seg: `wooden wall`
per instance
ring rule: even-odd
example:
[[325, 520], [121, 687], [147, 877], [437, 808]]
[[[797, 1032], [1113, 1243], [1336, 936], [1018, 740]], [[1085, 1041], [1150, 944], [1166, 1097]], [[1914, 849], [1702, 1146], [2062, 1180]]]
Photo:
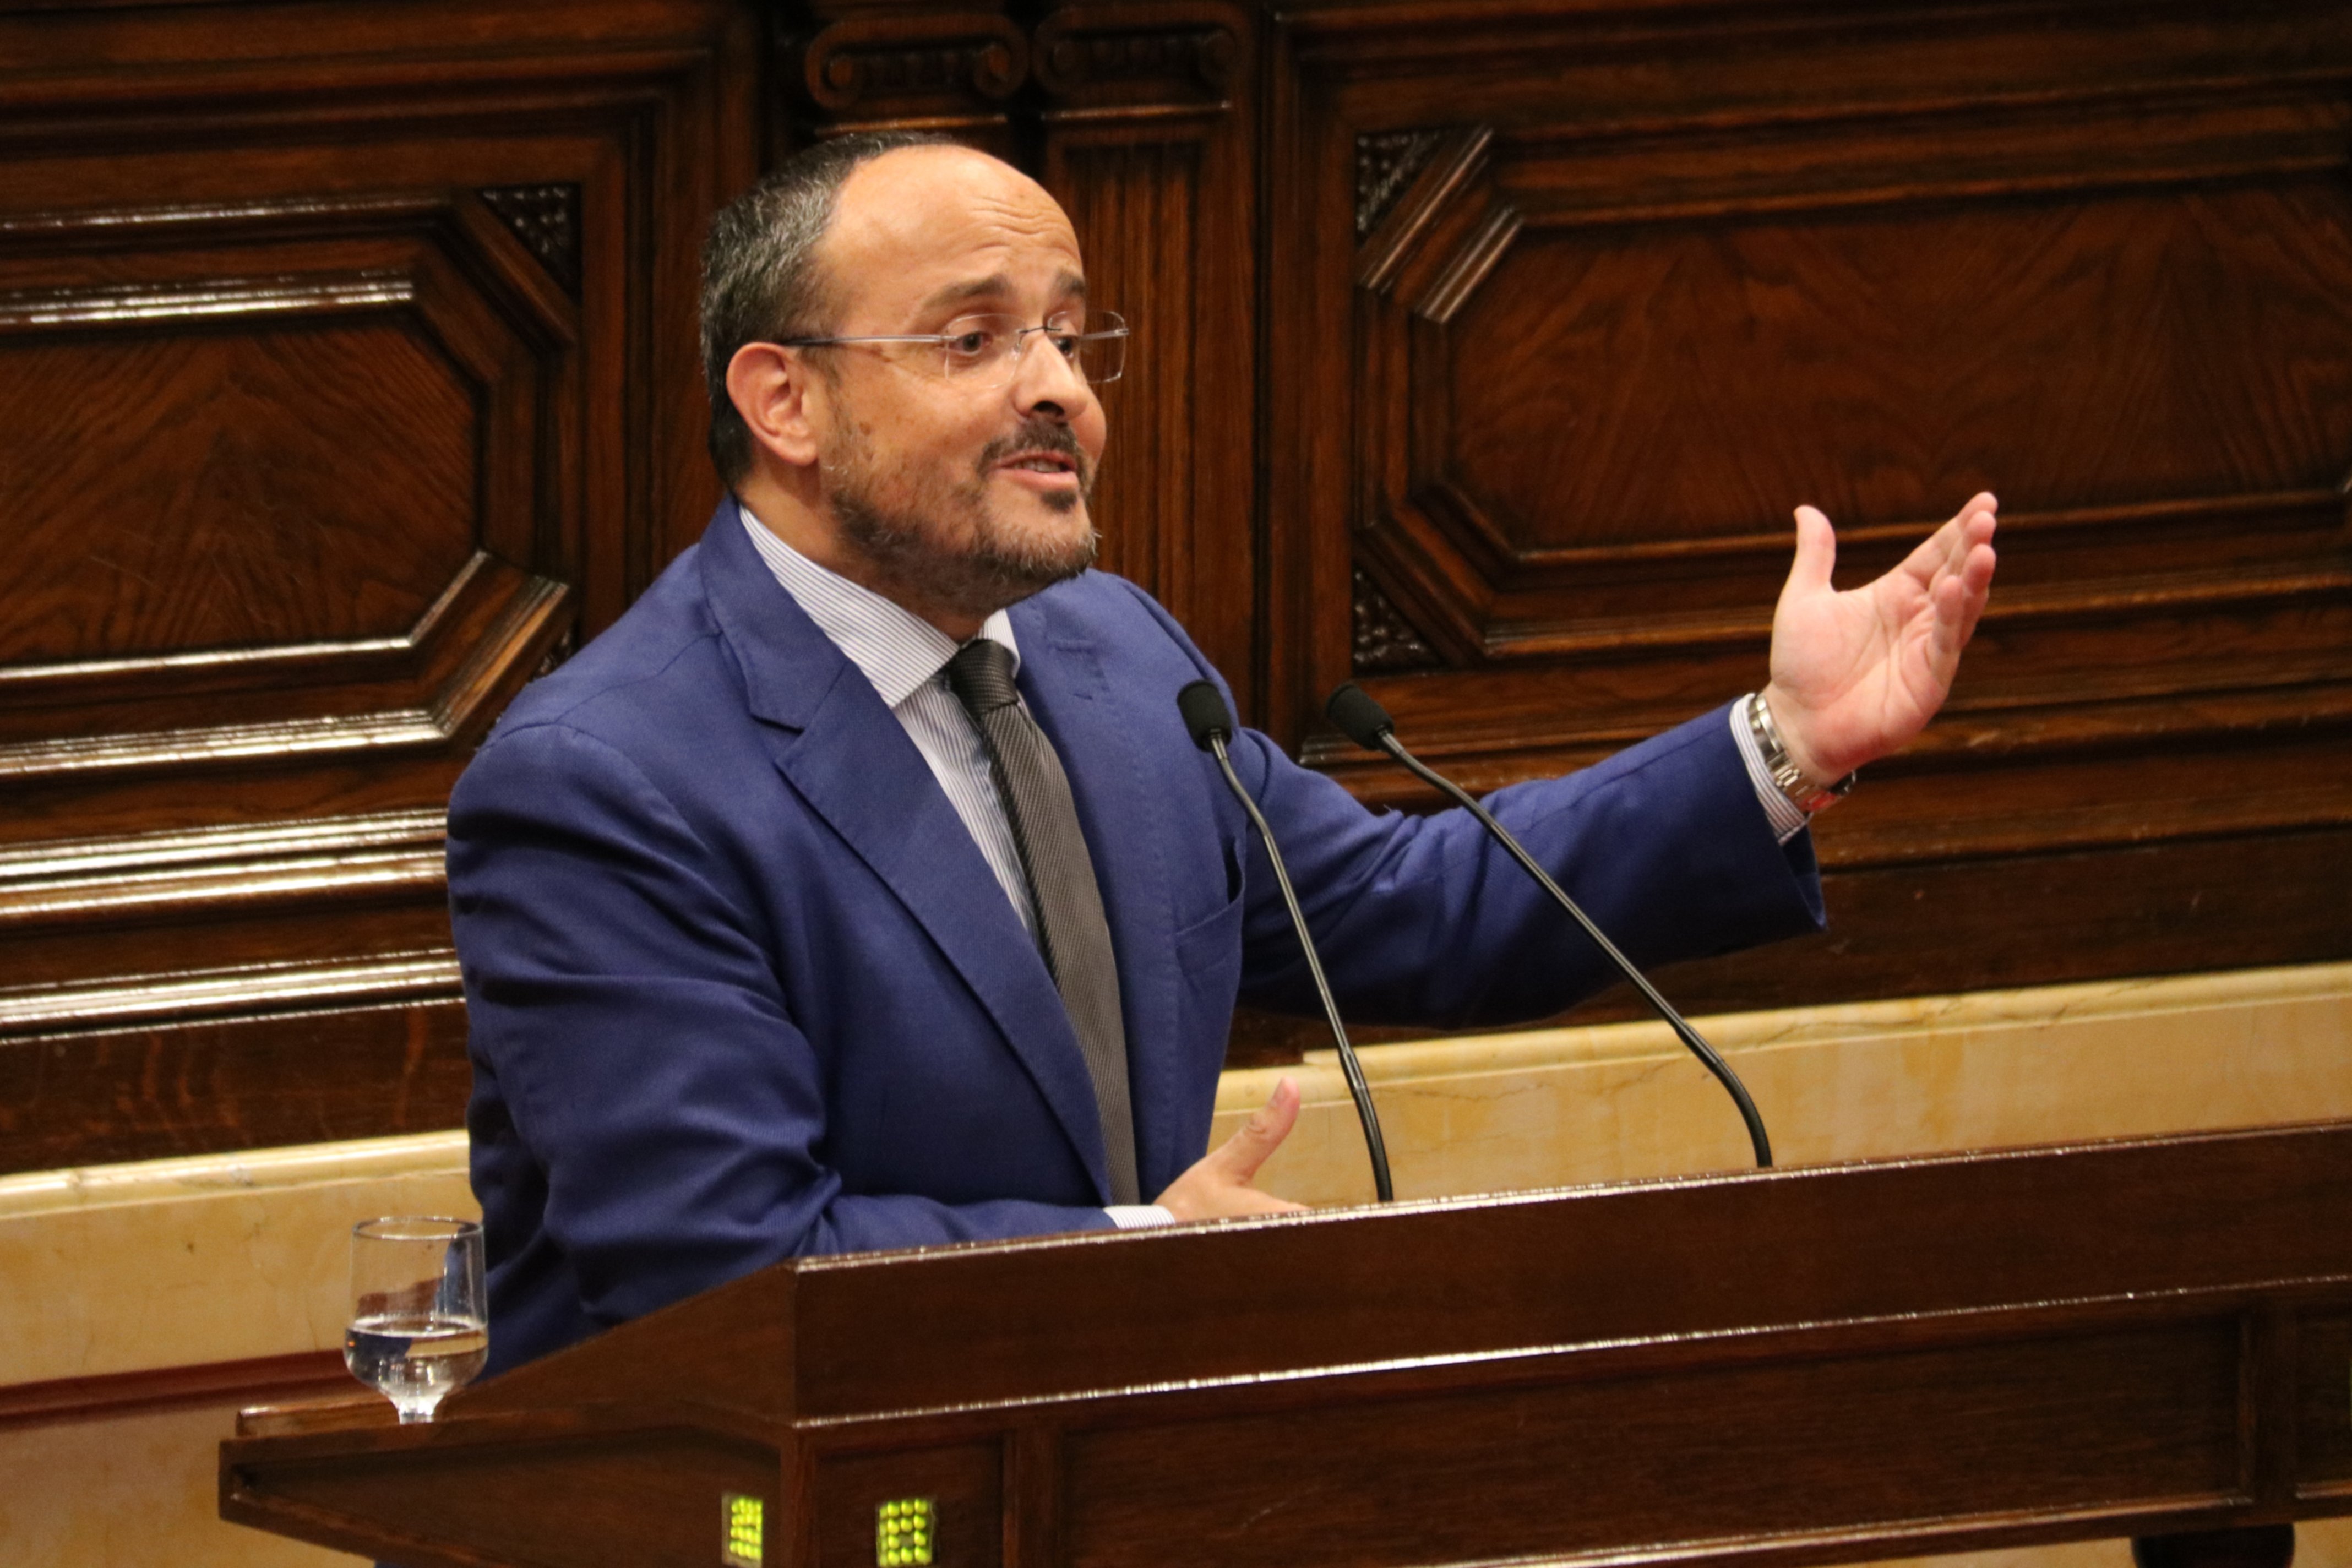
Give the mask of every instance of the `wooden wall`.
[[[471, 746], [523, 679], [611, 620], [709, 514], [691, 292], [701, 220], [782, 149], [859, 125], [944, 127], [1033, 167], [1072, 211], [1097, 291], [1139, 326], [1099, 500], [1108, 556], [1192, 626], [1268, 729], [1374, 800], [1418, 805], [1408, 780], [1355, 757], [1312, 717], [1331, 683], [1363, 677], [1427, 756], [1483, 786], [1578, 763], [1758, 684], [1792, 504], [1813, 500], [1844, 527], [1843, 582], [1877, 569], [1982, 485], [2004, 500], [2002, 581], [1947, 718], [1821, 824], [1835, 929], [1814, 941], [1669, 973], [1667, 989], [1696, 1010], [2314, 960], [2352, 953], [2352, 5], [1592, 0], [1096, 0], [1058, 7], [677, 0], [152, 5], [0, 1], [0, 1171], [452, 1126], [464, 1100], [463, 1024], [440, 885], [440, 805]], [[1255, 1021], [1239, 1055], [1279, 1055], [1313, 1037]]]
[[[1268, 449], [1306, 458], [1270, 466], [1266, 712], [1279, 733], [1301, 735], [1317, 694], [1353, 670], [1399, 715], [1401, 732], [1485, 785], [1585, 761], [1761, 680], [1769, 613], [1790, 552], [1789, 507], [1810, 499], [1844, 526], [1842, 583], [1880, 571], [1979, 487], [2003, 499], [2000, 581], [1945, 719], [1820, 825], [1833, 930], [1821, 938], [1676, 973], [1672, 990], [1704, 1009], [2315, 959], [2352, 946], [2352, 560], [2344, 488], [2352, 468], [2352, 10], [2341, 5], [1301, 3], [1278, 30], [1268, 151]], [[1305, 749], [1380, 799], [1410, 799], [1406, 781], [1310, 732]]]
[[441, 816], [450, 784], [504, 701], [579, 633], [606, 624], [698, 529], [716, 492], [702, 458], [692, 293], [700, 223], [757, 166], [760, 63], [755, 19], [701, 0], [416, 4], [58, 5], [0, 10], [0, 1170], [446, 1127], [460, 1115], [467, 1078], [441, 871]]

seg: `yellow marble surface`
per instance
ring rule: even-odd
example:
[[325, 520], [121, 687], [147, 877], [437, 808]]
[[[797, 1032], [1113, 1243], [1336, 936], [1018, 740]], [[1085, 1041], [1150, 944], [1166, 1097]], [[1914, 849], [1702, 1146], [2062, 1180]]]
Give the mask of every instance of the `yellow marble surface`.
[[465, 1177], [465, 1135], [457, 1132], [0, 1177], [0, 1386], [340, 1348], [346, 1312], [349, 1227], [382, 1213], [479, 1215]]
[[[2352, 1117], [2352, 964], [2331, 964], [1716, 1016], [1695, 1022], [1750, 1088], [1783, 1165]], [[1744, 1168], [1751, 1162], [1745, 1133], [1728, 1098], [1661, 1022], [1535, 1031], [1378, 1047], [1364, 1053], [1400, 1196], [1451, 1195]], [[1313, 1204], [1370, 1202], [1372, 1192], [1359, 1126], [1333, 1052], [1311, 1053], [1305, 1067], [1228, 1073], [1221, 1088], [1214, 1137], [1227, 1136], [1286, 1073], [1298, 1079], [1305, 1101], [1299, 1127], [1261, 1173], [1267, 1190]]]
[[217, 1444], [234, 1432], [236, 1406], [222, 1405], [135, 1414], [114, 1418], [0, 1428], [0, 1561], [12, 1568], [356, 1568], [365, 1560], [220, 1521], [216, 1512]]
[[[1752, 1087], [1785, 1164], [2352, 1116], [2352, 963], [1717, 1017], [1698, 1022]], [[348, 1226], [374, 1213], [477, 1213], [465, 1182], [463, 1135], [435, 1135], [0, 1178], [0, 1386], [331, 1349], [341, 1343]], [[1378, 1047], [1368, 1054], [1402, 1194], [1439, 1195], [1634, 1178], [1745, 1166], [1746, 1142], [1727, 1100], [1661, 1026], [1621, 1024]], [[234, 1418], [227, 1403], [0, 1428], [0, 1563], [10, 1568], [326, 1568], [356, 1561], [217, 1522], [214, 1495], [215, 1447]], [[1308, 1099], [1299, 1131], [1265, 1173], [1270, 1189], [1311, 1202], [1357, 1202], [1370, 1194], [1353, 1111], [1335, 1063], [1326, 1058], [1293, 1069]], [[1930, 1561], [1938, 1568], [2126, 1568], [2126, 1545], [2111, 1542]], [[2352, 1568], [2352, 1524], [2336, 1521], [2303, 1531], [2297, 1568]], [[1229, 1073], [1218, 1099], [1220, 1137], [1265, 1097], [1278, 1071]]]

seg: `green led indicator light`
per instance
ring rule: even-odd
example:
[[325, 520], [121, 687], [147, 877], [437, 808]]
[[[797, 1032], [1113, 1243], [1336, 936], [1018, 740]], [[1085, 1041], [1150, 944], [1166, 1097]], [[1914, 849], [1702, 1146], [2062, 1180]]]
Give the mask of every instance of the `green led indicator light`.
[[936, 1503], [930, 1499], [905, 1499], [880, 1504], [877, 1510], [876, 1561], [878, 1568], [925, 1568], [935, 1562], [937, 1548]]
[[722, 1562], [728, 1568], [762, 1568], [763, 1548], [764, 1504], [761, 1498], [740, 1494], [722, 1494], [721, 1523]]

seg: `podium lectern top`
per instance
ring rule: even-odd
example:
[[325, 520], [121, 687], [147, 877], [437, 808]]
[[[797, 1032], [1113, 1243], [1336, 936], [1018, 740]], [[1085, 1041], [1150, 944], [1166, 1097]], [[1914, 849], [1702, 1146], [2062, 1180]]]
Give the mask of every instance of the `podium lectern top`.
[[452, 1396], [433, 1427], [337, 1426], [236, 1439], [223, 1449], [225, 1515], [415, 1564], [718, 1563], [723, 1499], [758, 1502], [762, 1568], [884, 1561], [880, 1521], [921, 1517], [939, 1563], [1418, 1563], [1750, 1557], [1792, 1562], [1911, 1554], [1978, 1543], [2233, 1524], [2352, 1510], [2352, 1123], [1756, 1173], [782, 1263]]

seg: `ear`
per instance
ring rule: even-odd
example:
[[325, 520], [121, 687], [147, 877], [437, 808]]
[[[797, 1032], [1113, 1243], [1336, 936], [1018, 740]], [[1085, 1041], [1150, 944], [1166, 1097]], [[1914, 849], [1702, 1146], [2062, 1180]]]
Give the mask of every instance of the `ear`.
[[728, 365], [727, 384], [730, 397], [757, 445], [782, 462], [793, 468], [807, 468], [817, 461], [824, 410], [823, 392], [805, 362], [793, 351], [773, 343], [749, 342], [738, 350]]

